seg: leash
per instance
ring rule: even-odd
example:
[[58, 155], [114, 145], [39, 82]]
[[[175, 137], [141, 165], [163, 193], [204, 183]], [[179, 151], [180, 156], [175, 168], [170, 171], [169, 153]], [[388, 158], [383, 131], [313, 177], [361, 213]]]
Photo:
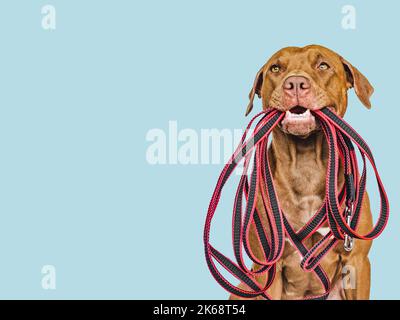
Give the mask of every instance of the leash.
[[[237, 148], [221, 172], [209, 205], [204, 230], [204, 243], [206, 262], [211, 273], [217, 282], [227, 291], [237, 296], [245, 298], [254, 298], [258, 296], [271, 300], [270, 295], [266, 292], [273, 282], [276, 271], [276, 264], [282, 255], [286, 237], [302, 256], [300, 266], [305, 271], [314, 273], [324, 289], [324, 294], [304, 297], [307, 299], [327, 299], [331, 289], [331, 282], [320, 264], [322, 258], [343, 239], [345, 251], [352, 251], [353, 239], [372, 240], [379, 236], [387, 224], [389, 213], [389, 203], [370, 148], [351, 126], [327, 108], [311, 112], [318, 118], [327, 141], [329, 152], [326, 179], [326, 193], [324, 202], [311, 219], [298, 231], [294, 230], [280, 208], [279, 201], [274, 186], [267, 151], [269, 136], [273, 129], [284, 117], [284, 113], [276, 110], [270, 110], [261, 112], [251, 119]], [[210, 244], [210, 232], [212, 220], [218, 205], [223, 188], [237, 165], [243, 161], [243, 172], [238, 185], [234, 202], [232, 221], [232, 239], [235, 262], [228, 258]], [[366, 183], [366, 159], [370, 162], [375, 174], [380, 196], [380, 213], [376, 223], [367, 234], [359, 234], [357, 230]], [[327, 221], [330, 230], [323, 238], [310, 248], [306, 247], [303, 242], [313, 234]], [[255, 226], [256, 238], [262, 249], [262, 260], [256, 257], [250, 246], [249, 235], [251, 223]], [[242, 289], [230, 283], [218, 269], [216, 263], [223, 267], [229, 273], [247, 285], [250, 290]], [[261, 222], [261, 213], [257, 210], [256, 203], [261, 203], [265, 212], [265, 218], [268, 223], [269, 235]], [[341, 190], [337, 189], [339, 169], [339, 162], [343, 164], [344, 184]], [[250, 260], [261, 267], [257, 270], [246, 268], [243, 249]], [[355, 145], [359, 151], [364, 165], [360, 175], [359, 173]], [[254, 280], [256, 275], [266, 274], [266, 284], [262, 286]], [[259, 118], [251, 136], [246, 138], [254, 121]], [[254, 162], [249, 174], [250, 161], [254, 156]]]

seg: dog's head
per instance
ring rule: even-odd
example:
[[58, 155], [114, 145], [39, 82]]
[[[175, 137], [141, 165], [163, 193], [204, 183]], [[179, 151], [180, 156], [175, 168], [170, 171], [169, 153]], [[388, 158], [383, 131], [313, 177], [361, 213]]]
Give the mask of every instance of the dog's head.
[[255, 95], [262, 99], [263, 109], [274, 108], [287, 113], [279, 127], [286, 133], [299, 136], [307, 136], [312, 132], [318, 129], [318, 124], [310, 111], [328, 107], [332, 108], [338, 115], [343, 116], [347, 107], [347, 90], [353, 87], [359, 99], [367, 108], [371, 108], [370, 97], [373, 92], [373, 88], [365, 76], [338, 54], [324, 47], [316, 45], [312, 45], [304, 47], [290, 47], [284, 48], [275, 53], [259, 71], [256, 76], [253, 87], [249, 95], [250, 101], [246, 112], [246, 116], [252, 109]]

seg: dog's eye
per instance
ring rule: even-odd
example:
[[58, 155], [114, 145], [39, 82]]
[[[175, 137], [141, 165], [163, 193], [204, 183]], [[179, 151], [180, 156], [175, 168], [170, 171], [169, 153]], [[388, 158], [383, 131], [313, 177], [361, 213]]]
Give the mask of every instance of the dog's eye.
[[326, 70], [330, 68], [328, 64], [324, 62], [322, 62], [318, 67], [318, 69], [322, 70]]
[[274, 73], [275, 73], [279, 72], [281, 68], [279, 67], [281, 66], [274, 64], [276, 65], [273, 65], [270, 67], [270, 71]]

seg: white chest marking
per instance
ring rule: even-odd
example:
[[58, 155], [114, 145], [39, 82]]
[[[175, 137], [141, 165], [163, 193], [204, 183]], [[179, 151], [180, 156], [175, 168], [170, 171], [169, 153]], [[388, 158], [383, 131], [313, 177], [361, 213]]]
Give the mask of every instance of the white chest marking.
[[316, 231], [323, 236], [325, 236], [330, 230], [330, 228], [328, 227], [322, 227], [324, 228], [320, 228]]

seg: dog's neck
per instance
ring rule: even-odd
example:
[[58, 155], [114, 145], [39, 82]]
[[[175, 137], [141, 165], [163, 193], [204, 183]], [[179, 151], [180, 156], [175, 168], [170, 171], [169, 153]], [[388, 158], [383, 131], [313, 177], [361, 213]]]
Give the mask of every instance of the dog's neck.
[[301, 168], [302, 164], [309, 164], [310, 162], [314, 162], [319, 166], [326, 168], [326, 161], [328, 157], [328, 152], [327, 143], [322, 131], [318, 131], [311, 134], [307, 137], [300, 137], [284, 133], [283, 131], [277, 128], [273, 132], [273, 137], [271, 145], [272, 152], [278, 166], [282, 166], [288, 168], [299, 167]]
[[328, 160], [328, 147], [323, 132], [315, 132], [305, 138], [302, 138], [287, 134], [276, 128], [273, 132], [273, 136], [268, 155], [278, 197], [283, 211], [289, 220], [296, 229], [304, 226], [321, 205], [325, 196], [326, 172]]

